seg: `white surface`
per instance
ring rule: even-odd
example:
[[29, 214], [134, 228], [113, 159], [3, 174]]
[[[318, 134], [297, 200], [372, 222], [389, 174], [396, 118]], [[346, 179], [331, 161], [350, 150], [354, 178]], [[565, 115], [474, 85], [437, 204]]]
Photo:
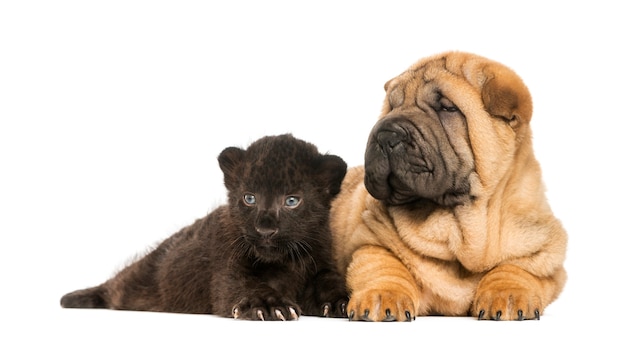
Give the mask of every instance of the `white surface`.
[[[536, 340], [576, 337], [623, 341], [625, 337], [618, 320], [623, 316], [624, 208], [624, 65], [622, 12], [613, 1], [565, 2], [560, 6], [532, 2], [360, 1], [272, 2], [102, 1], [7, 1], [0, 3], [0, 182], [0, 302], [4, 311], [0, 331], [1, 341], [66, 340], [206, 340], [250, 338], [257, 340], [391, 339]], [[534, 141], [553, 209], [570, 235], [566, 266], [570, 276], [564, 292], [538, 322], [477, 322], [469, 318], [422, 317], [411, 323], [354, 323], [305, 317], [297, 322], [241, 322], [214, 317], [130, 312], [62, 310], [57, 302], [65, 292], [103, 282], [133, 256], [224, 202], [224, 191], [216, 157], [228, 145], [244, 146], [265, 134], [288, 132], [317, 144], [321, 150], [340, 155], [351, 165], [361, 164], [365, 141], [383, 103], [383, 84], [422, 57], [448, 50], [463, 50], [477, 53], [509, 65], [521, 75], [534, 95]]]

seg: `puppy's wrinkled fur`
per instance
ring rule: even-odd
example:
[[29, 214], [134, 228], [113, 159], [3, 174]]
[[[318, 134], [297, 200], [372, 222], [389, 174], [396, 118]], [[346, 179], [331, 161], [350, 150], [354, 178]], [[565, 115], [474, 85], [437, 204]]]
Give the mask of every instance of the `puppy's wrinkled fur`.
[[568, 235], [554, 216], [544, 194], [540, 166], [533, 153], [530, 124], [532, 113], [531, 96], [521, 79], [508, 67], [477, 55], [460, 52], [449, 52], [423, 59], [384, 85], [387, 94], [381, 115], [372, 130], [366, 150], [364, 166], [350, 168], [331, 210], [331, 224], [340, 271], [346, 274], [350, 297], [348, 312], [352, 320], [411, 320], [417, 315], [475, 316], [480, 319], [509, 320], [538, 319], [546, 307], [558, 297], [566, 281], [566, 273], [563, 267]]

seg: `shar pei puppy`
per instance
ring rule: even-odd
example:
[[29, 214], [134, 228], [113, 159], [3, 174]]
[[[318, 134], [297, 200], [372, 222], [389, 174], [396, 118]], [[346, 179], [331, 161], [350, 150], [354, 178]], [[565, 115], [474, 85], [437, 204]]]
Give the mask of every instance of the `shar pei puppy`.
[[563, 267], [568, 238], [560, 222], [553, 214], [545, 195], [540, 166], [534, 155], [531, 138], [532, 101], [528, 89], [515, 72], [500, 63], [470, 53], [450, 52], [425, 58], [385, 84], [386, 96], [381, 115], [371, 131], [365, 153], [364, 165], [351, 168], [344, 180], [341, 192], [332, 205], [331, 218], [337, 260], [346, 277], [350, 298], [347, 311], [351, 320], [381, 321], [412, 320], [421, 315], [472, 316], [479, 319], [502, 320], [539, 319], [547, 305], [558, 297], [566, 281], [566, 272]]

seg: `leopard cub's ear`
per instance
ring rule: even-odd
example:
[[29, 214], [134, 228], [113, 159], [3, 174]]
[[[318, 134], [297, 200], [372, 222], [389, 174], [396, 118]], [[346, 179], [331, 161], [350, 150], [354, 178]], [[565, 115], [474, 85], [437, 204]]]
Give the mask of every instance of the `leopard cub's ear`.
[[340, 192], [341, 184], [347, 171], [347, 163], [341, 158], [334, 155], [321, 155], [316, 165], [316, 172], [318, 183], [322, 185], [332, 197], [336, 195]]
[[218, 157], [219, 165], [224, 175], [224, 183], [227, 189], [231, 190], [235, 188], [240, 178], [240, 173], [241, 169], [240, 165], [242, 164], [246, 153], [246, 151], [240, 148], [236, 147], [228, 147], [222, 151]]

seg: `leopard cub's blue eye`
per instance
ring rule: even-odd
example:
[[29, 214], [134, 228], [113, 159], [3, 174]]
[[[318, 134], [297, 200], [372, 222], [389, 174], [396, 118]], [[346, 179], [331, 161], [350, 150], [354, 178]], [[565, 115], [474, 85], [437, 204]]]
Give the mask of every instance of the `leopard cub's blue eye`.
[[299, 205], [301, 201], [299, 197], [295, 196], [287, 196], [285, 199], [285, 206], [290, 208], [294, 208], [298, 206]]
[[243, 199], [245, 204], [248, 205], [255, 205], [256, 203], [256, 199], [255, 195], [248, 193], [244, 195]]

